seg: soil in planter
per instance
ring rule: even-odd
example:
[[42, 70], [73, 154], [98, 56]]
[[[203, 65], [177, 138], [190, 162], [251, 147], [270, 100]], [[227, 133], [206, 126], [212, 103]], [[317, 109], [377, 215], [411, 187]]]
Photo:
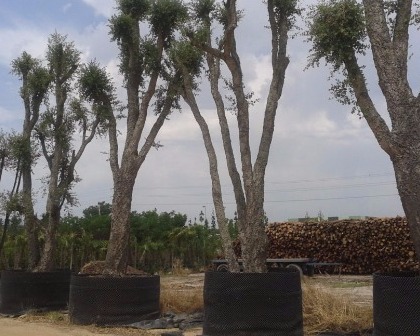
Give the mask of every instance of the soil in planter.
[[0, 291], [0, 313], [7, 315], [20, 315], [29, 310], [46, 310], [44, 311], [66, 309], [68, 305], [70, 277], [71, 274], [69, 270], [63, 270], [52, 272], [40, 272], [10, 271], [2, 271]]

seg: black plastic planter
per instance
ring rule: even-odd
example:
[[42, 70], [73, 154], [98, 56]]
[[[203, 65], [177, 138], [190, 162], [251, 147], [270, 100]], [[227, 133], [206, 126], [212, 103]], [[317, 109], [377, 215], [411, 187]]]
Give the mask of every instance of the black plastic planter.
[[52, 272], [37, 272], [15, 271], [4, 270], [1, 274], [0, 299], [0, 313], [8, 315], [19, 315], [24, 313], [29, 310], [55, 310], [66, 309], [68, 305], [70, 276], [71, 274], [69, 270], [63, 270]]
[[102, 276], [72, 275], [70, 286], [69, 309], [70, 321], [75, 324], [84, 325], [92, 324], [101, 325], [120, 325], [142, 321], [159, 317], [160, 311], [159, 303], [160, 299], [160, 276], [132, 276], [119, 278]]
[[376, 272], [373, 276], [373, 299], [374, 321], [374, 336], [420, 336], [420, 277], [418, 273], [410, 272], [402, 272], [400, 273], [380, 274]]
[[239, 335], [272, 336], [276, 335], [303, 336], [302, 291], [300, 273], [293, 269], [283, 269], [277, 272], [265, 273], [245, 273], [209, 272], [205, 273], [204, 288], [204, 313], [203, 336], [230, 336]]

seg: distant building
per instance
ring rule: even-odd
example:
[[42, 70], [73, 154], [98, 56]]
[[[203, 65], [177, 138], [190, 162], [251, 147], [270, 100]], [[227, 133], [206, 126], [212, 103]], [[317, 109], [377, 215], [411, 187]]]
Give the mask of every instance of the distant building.
[[[327, 217], [326, 221], [334, 221], [347, 219], [352, 220], [363, 220], [375, 218], [376, 217], [366, 216], [350, 216], [346, 217], [330, 216], [332, 217]], [[289, 218], [288, 217], [287, 222], [318, 222], [320, 221], [319, 217], [303, 217], [301, 218]]]

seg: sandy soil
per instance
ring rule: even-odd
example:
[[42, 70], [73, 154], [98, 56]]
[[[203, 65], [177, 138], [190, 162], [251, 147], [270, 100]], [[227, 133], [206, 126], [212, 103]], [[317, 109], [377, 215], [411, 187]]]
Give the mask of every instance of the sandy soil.
[[[175, 331], [179, 329], [157, 330], [146, 331], [135, 329], [113, 328], [99, 328], [90, 326], [86, 327], [82, 326], [77, 326], [66, 323], [42, 322], [24, 318], [10, 318], [0, 317], [0, 336], [129, 336], [133, 335], [140, 336], [152, 336], [161, 335], [162, 332]], [[199, 336], [203, 333], [201, 328], [195, 328], [184, 332], [184, 336]]]
[[[128, 336], [132, 335], [141, 336], [151, 336], [161, 335], [162, 332], [172, 330], [159, 330], [145, 331], [136, 329], [114, 328], [98, 328], [90, 326], [75, 326], [64, 320], [52, 321], [46, 321], [45, 317], [27, 316], [23, 316], [18, 318], [10, 318], [0, 317], [0, 336]], [[305, 278], [303, 282], [324, 288], [339, 295], [351, 296], [355, 303], [363, 305], [371, 305], [372, 299], [372, 276], [348, 276], [326, 275], [317, 275], [310, 278]], [[169, 284], [173, 288], [186, 290], [203, 286], [204, 274], [195, 274], [181, 277], [174, 276], [162, 277], [162, 282]], [[199, 328], [194, 328], [184, 332], [184, 336], [200, 336], [203, 331]]]
[[0, 336], [89, 336], [93, 335], [97, 336], [108, 335], [118, 335], [114, 333], [94, 333], [85, 328], [72, 326], [67, 326], [50, 323], [34, 322], [29, 322], [19, 318], [0, 318]]

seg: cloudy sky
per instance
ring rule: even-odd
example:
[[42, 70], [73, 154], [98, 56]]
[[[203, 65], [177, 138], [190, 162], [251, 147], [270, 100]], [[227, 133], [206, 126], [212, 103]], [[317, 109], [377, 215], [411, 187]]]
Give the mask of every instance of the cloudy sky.
[[[330, 98], [328, 81], [329, 71], [326, 67], [305, 70], [310, 46], [299, 35], [289, 43], [290, 64], [286, 74], [285, 88], [279, 105], [275, 131], [266, 178], [266, 213], [271, 222], [308, 215], [316, 216], [320, 210], [324, 216], [389, 216], [404, 215], [397, 193], [392, 165], [388, 157], [379, 147], [365, 121], [350, 113], [350, 108], [339, 104]], [[109, 39], [107, 21], [114, 10], [114, 0], [0, 0], [0, 78], [0, 127], [4, 130], [20, 130], [23, 118], [23, 106], [18, 94], [20, 82], [10, 74], [10, 62], [25, 50], [36, 57], [43, 57], [49, 35], [55, 31], [67, 35], [83, 53], [83, 60], [97, 59], [113, 76], [115, 83], [120, 84], [121, 79], [118, 73], [118, 49]], [[182, 113], [174, 112], [163, 128], [157, 140], [165, 147], [151, 151], [139, 173], [133, 197], [133, 210], [142, 211], [156, 208], [160, 211], [175, 211], [185, 213], [194, 220], [202, 210], [209, 219], [213, 210], [207, 159], [200, 132], [188, 108], [184, 107]], [[248, 87], [261, 101], [253, 107], [251, 143], [255, 152], [259, 140], [264, 102], [270, 76], [270, 40], [263, 1], [238, 1], [246, 13], [237, 34], [238, 46]], [[111, 202], [112, 192], [112, 180], [106, 155], [108, 144], [105, 138], [95, 140], [89, 147], [76, 169], [82, 180], [74, 190], [81, 205], [70, 210], [79, 216], [82, 209], [102, 201]], [[227, 214], [233, 218], [234, 206], [233, 192], [227, 177], [216, 116], [207, 90], [204, 86], [199, 97], [203, 112], [209, 124], [218, 153]], [[42, 213], [46, 206], [40, 181], [47, 169], [42, 158], [35, 169], [37, 192], [37, 212]], [[376, 86], [377, 80], [372, 70], [367, 75], [374, 101], [387, 119], [384, 104]], [[417, 77], [411, 76], [413, 90], [419, 92], [420, 80], [417, 70]], [[419, 55], [419, 45], [412, 41], [414, 57]], [[367, 57], [364, 62], [369, 68], [373, 65]], [[234, 116], [229, 116], [233, 129], [235, 124]], [[123, 92], [120, 88], [120, 99], [124, 100]], [[314, 1], [302, 1], [306, 4]]]

